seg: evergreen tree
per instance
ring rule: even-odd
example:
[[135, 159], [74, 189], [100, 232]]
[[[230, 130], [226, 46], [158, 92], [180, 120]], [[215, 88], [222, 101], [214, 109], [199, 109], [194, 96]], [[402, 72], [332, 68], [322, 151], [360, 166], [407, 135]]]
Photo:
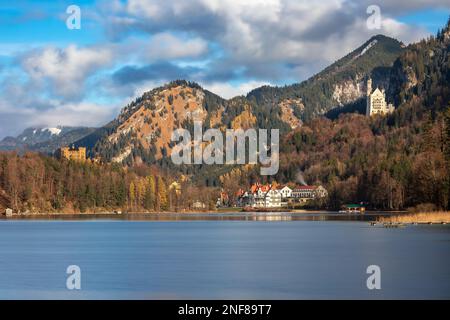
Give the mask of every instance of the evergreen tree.
[[160, 210], [167, 210], [168, 208], [167, 189], [164, 181], [162, 177], [158, 177], [157, 180], [157, 190], [158, 202], [158, 206]]
[[152, 210], [155, 209], [155, 180], [154, 178], [152, 175], [148, 176], [146, 180], [147, 180], [145, 191], [144, 202], [144, 208], [148, 210]]
[[136, 188], [134, 182], [132, 181], [129, 186], [129, 192], [130, 206], [134, 208], [136, 205]]

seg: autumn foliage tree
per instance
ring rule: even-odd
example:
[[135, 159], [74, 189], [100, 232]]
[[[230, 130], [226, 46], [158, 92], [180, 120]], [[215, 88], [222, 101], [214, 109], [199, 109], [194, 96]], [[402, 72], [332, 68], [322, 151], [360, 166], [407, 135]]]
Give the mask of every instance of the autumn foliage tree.
[[[117, 209], [129, 211], [156, 211], [169, 209], [167, 189], [167, 184], [176, 178], [162, 176], [148, 167], [132, 168], [125, 168], [116, 164], [99, 165], [89, 162], [79, 162], [60, 160], [50, 157], [33, 153], [27, 153], [22, 155], [12, 152], [0, 152], [0, 194], [3, 207], [10, 207], [15, 211], [28, 212], [82, 212], [111, 211]], [[178, 207], [188, 207], [188, 203], [180, 203]]]

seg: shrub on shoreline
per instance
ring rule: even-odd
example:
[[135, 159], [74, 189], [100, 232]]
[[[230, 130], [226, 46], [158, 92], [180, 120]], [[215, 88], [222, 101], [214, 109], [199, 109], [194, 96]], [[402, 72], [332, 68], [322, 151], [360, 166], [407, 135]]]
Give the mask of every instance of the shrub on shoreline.
[[395, 215], [387, 217], [382, 217], [378, 218], [378, 222], [385, 223], [441, 223], [445, 222], [446, 223], [450, 223], [450, 211], [437, 211], [435, 212], [423, 212], [411, 214], [405, 214]]

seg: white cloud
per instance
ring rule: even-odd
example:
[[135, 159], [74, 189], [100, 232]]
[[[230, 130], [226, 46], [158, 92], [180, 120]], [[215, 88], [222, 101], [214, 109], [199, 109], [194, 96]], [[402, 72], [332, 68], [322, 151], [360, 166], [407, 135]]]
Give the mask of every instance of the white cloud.
[[39, 125], [54, 126], [60, 125], [73, 126], [94, 126], [94, 127], [106, 124], [116, 116], [118, 109], [117, 107], [113, 108], [109, 105], [102, 105], [88, 102], [74, 103], [70, 103], [54, 102], [57, 104], [53, 107], [44, 111], [31, 109], [27, 111], [34, 115], [27, 120], [26, 119], [27, 126], [35, 126]]
[[247, 82], [237, 85], [233, 85], [229, 83], [218, 83], [220, 82], [201, 84], [204, 88], [220, 96], [223, 98], [228, 99], [241, 95], [245, 95], [252, 90], [256, 88], [260, 87], [264, 85], [271, 85], [267, 82], [253, 81], [249, 81], [251, 82]]
[[143, 1], [129, 0], [131, 1], [127, 1], [126, 7], [126, 11], [131, 14], [139, 16], [144, 16], [150, 18], [156, 19], [164, 13], [162, 11], [163, 7], [156, 1]]
[[16, 108], [9, 106], [7, 108], [0, 106], [0, 116], [1, 120], [0, 127], [0, 137], [8, 135], [16, 135], [25, 128], [35, 126], [55, 126], [59, 125], [72, 126], [86, 126], [97, 127], [105, 124], [113, 119], [119, 111], [119, 107], [111, 107], [111, 105], [102, 105], [88, 102], [74, 103], [65, 103], [58, 101], [47, 102], [50, 107], [46, 109], [34, 108]]
[[[230, 69], [245, 66], [249, 77], [257, 77], [263, 74], [267, 64], [302, 64], [306, 67], [312, 64], [323, 67], [348, 53], [366, 41], [369, 37], [379, 33], [395, 37], [407, 44], [429, 34], [421, 27], [403, 24], [393, 18], [401, 12], [405, 14], [414, 10], [432, 7], [450, 7], [449, 3], [442, 0], [426, 1], [419, 0], [394, 2], [379, 1], [383, 21], [381, 30], [368, 30], [365, 21], [369, 16], [366, 12], [367, 7], [374, 1], [330, 0], [325, 1], [295, 0], [195, 0], [189, 1], [163, 0], [130, 0], [112, 9], [113, 14], [130, 19], [125, 26], [116, 25], [112, 28], [119, 33], [137, 29], [151, 34], [165, 32], [183, 32], [212, 43], [219, 44], [224, 53], [221, 60], [227, 63]], [[271, 78], [266, 73], [266, 80]], [[112, 25], [106, 20], [106, 25]]]
[[201, 38], [185, 39], [179, 38], [169, 33], [165, 32], [154, 35], [146, 46], [147, 50], [146, 55], [150, 60], [169, 59], [176, 59], [197, 57], [207, 52], [207, 42]]
[[394, 19], [390, 18], [386, 18], [382, 20], [382, 30], [392, 37], [396, 38], [401, 39], [406, 43], [410, 43], [419, 41], [425, 38], [429, 35], [429, 32], [425, 29], [421, 27], [414, 27], [398, 21]]
[[8, 135], [16, 135], [26, 127], [35, 126], [55, 126], [59, 125], [78, 126], [99, 126], [105, 124], [114, 118], [117, 114], [119, 109], [125, 104], [123, 100], [116, 104], [97, 103], [85, 101], [77, 102], [73, 102], [48, 96], [47, 92], [35, 87], [33, 83], [29, 82], [20, 82], [20, 79], [11, 75], [0, 83], [0, 125], [0, 137]]
[[70, 45], [62, 50], [54, 47], [47, 47], [43, 49], [30, 51], [22, 57], [22, 64], [23, 68], [28, 74], [33, 82], [41, 84], [48, 81], [51, 89], [56, 94], [65, 98], [71, 98], [83, 96], [84, 85], [87, 78], [91, 75], [95, 73], [98, 69], [107, 65], [112, 61], [113, 55], [111, 51], [105, 47], [99, 48], [79, 48], [74, 45]]

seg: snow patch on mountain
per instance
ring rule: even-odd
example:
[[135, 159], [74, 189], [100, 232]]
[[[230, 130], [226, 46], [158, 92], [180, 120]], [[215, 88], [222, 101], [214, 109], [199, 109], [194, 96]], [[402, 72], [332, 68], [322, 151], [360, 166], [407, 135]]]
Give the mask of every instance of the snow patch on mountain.
[[57, 127], [56, 128], [54, 127], [52, 128], [48, 128], [42, 129], [47, 131], [49, 132], [53, 135], [59, 135], [61, 133], [62, 129]]
[[377, 44], [378, 40], [374, 39], [376, 40], [371, 41], [361, 52], [361, 53], [356, 56], [356, 58], [361, 57], [363, 55], [370, 49], [375, 45]]

